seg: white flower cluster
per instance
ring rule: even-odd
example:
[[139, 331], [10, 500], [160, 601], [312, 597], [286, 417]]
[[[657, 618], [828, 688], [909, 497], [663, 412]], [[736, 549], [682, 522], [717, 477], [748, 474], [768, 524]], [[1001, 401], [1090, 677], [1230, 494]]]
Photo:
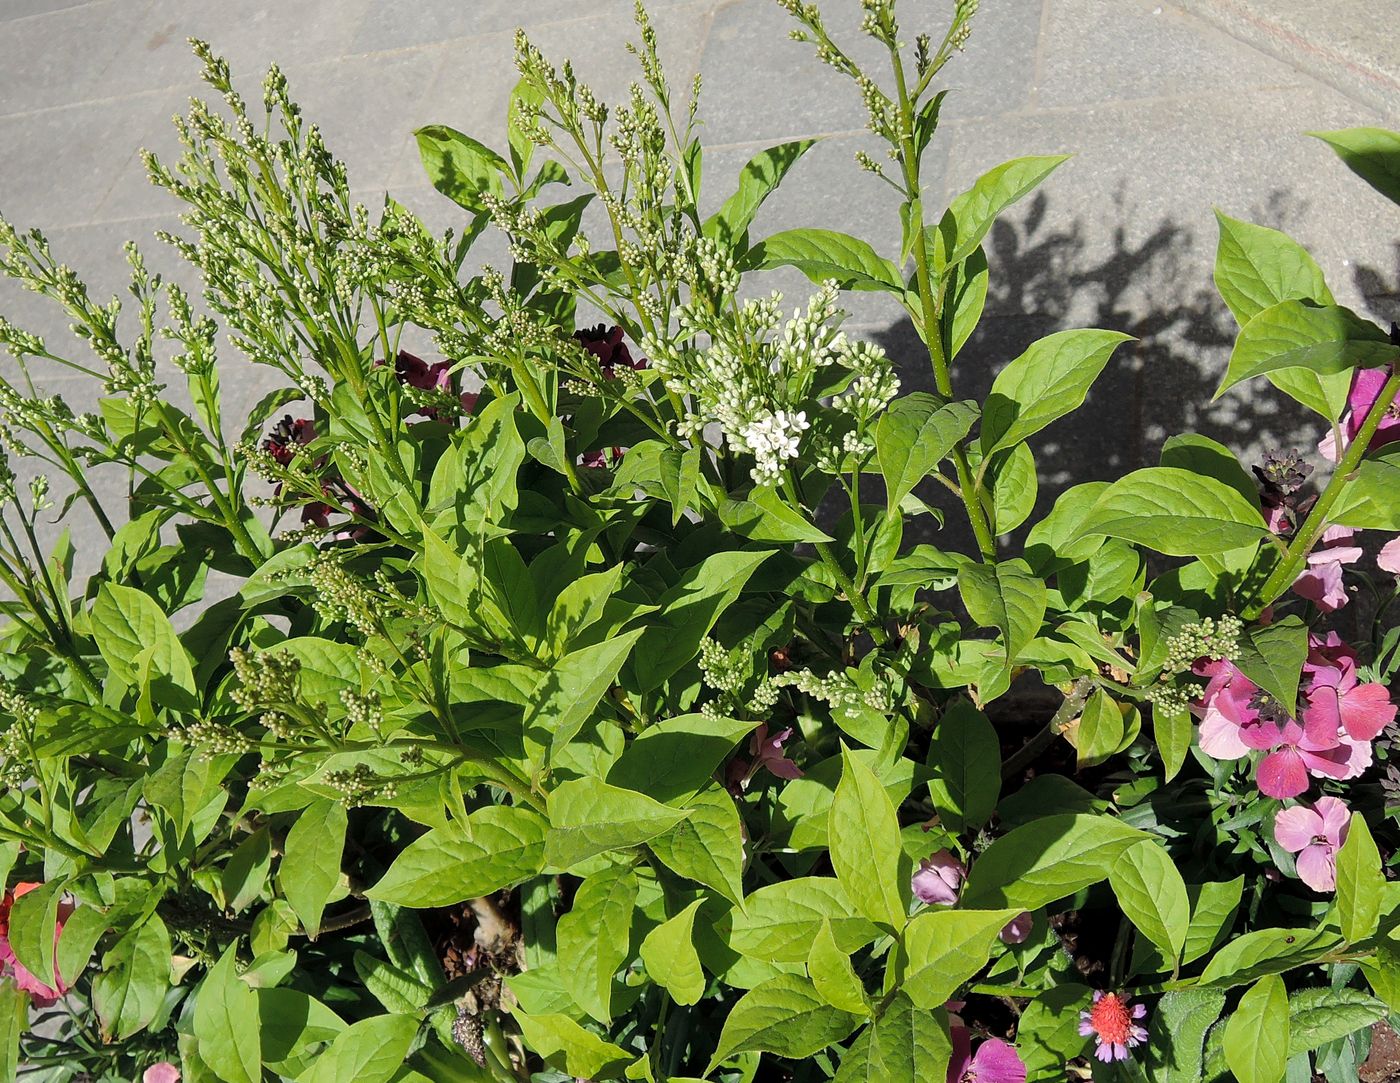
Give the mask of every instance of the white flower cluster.
[[810, 427], [804, 411], [789, 413], [781, 409], [770, 414], [754, 419], [739, 433], [734, 441], [737, 448], [752, 453], [756, 462], [751, 474], [758, 484], [772, 483], [780, 477], [785, 463], [798, 456], [801, 433]]

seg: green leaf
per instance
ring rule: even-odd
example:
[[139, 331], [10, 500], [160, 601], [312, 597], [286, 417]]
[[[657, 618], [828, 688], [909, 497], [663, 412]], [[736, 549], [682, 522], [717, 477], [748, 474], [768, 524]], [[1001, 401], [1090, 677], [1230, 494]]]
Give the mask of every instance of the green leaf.
[[952, 997], [959, 987], [982, 969], [988, 961], [1002, 929], [1022, 911], [1014, 909], [980, 910], [966, 909], [925, 911], [912, 918], [905, 932], [904, 945], [909, 959], [902, 989], [918, 1008], [929, 1009], [941, 1006]]
[[930, 737], [928, 761], [936, 773], [929, 783], [930, 796], [943, 824], [956, 833], [980, 828], [989, 820], [1000, 797], [1001, 783], [1000, 741], [994, 728], [985, 715], [966, 700], [960, 698], [952, 701], [936, 724]]
[[810, 1057], [830, 1044], [846, 1037], [860, 1023], [860, 1017], [837, 1009], [825, 1003], [808, 980], [791, 975], [781, 975], [761, 984], [741, 997], [726, 1019], [716, 1049], [705, 1074], [710, 1075], [723, 1062], [738, 1053], [749, 1051], [765, 1051], [796, 1059]]
[[1183, 964], [1198, 960], [1226, 938], [1233, 926], [1234, 918], [1242, 897], [1244, 880], [1242, 875], [1229, 881], [1205, 883], [1191, 890], [1194, 896], [1192, 917], [1186, 938], [1182, 960]]
[[565, 871], [597, 854], [642, 844], [668, 831], [688, 815], [688, 810], [678, 810], [661, 804], [641, 793], [608, 785], [592, 778], [584, 778], [561, 783], [548, 797], [550, 827], [545, 843], [545, 858], [548, 866]]
[[110, 926], [107, 913], [98, 907], [82, 905], [75, 908], [64, 924], [56, 949], [55, 961], [58, 974], [71, 985], [74, 981], [87, 967], [98, 942]]
[[516, 1010], [514, 1015], [526, 1045], [553, 1066], [581, 1079], [605, 1078], [616, 1074], [622, 1066], [635, 1060], [633, 1055], [593, 1034], [565, 1015], [556, 1013], [532, 1015]]
[[1200, 983], [1225, 988], [1243, 984], [1261, 976], [1280, 973], [1312, 962], [1344, 943], [1341, 937], [1328, 929], [1268, 928], [1247, 933], [1228, 942], [1209, 960], [1199, 979]]
[[355, 1023], [337, 1035], [328, 1049], [315, 1058], [309, 1069], [296, 1078], [302, 1083], [387, 1083], [402, 1066], [418, 1030], [418, 1021], [415, 1016], [390, 1014], [373, 1016]]
[[241, 911], [258, 898], [267, 882], [271, 866], [271, 843], [270, 834], [266, 828], [261, 828], [243, 840], [230, 856], [222, 871], [220, 885], [228, 909], [236, 913]]
[[1358, 127], [1350, 129], [1308, 132], [1329, 145], [1349, 168], [1393, 203], [1400, 204], [1400, 133], [1372, 127]]
[[1015, 907], [1018, 911], [1035, 909], [1106, 879], [1112, 865], [1124, 849], [1148, 836], [1112, 817], [1087, 814], [1056, 814], [1020, 826], [993, 842], [975, 863], [963, 890], [962, 905], [972, 907]]
[[940, 1013], [919, 1010], [905, 994], [898, 993], [878, 1019], [874, 1020], [843, 1056], [834, 1083], [940, 1083], [946, 1076], [953, 1049]]
[[471, 813], [465, 826], [457, 821], [433, 829], [408, 845], [366, 895], [371, 898], [412, 907], [449, 906], [514, 885], [540, 872], [544, 866], [546, 825], [538, 814], [520, 806], [488, 806]]
[[890, 261], [880, 257], [867, 242], [840, 232], [822, 229], [806, 228], [783, 231], [766, 238], [753, 248], [758, 267], [765, 269], [786, 265], [794, 266], [815, 283], [834, 280], [845, 290], [881, 290], [903, 295], [905, 287], [899, 271]]
[[650, 726], [627, 746], [607, 775], [609, 784], [646, 793], [658, 800], [669, 803], [689, 797], [709, 784], [716, 770], [734, 750], [736, 744], [756, 727], [756, 723], [700, 714], [688, 714], [660, 721]]
[[858, 914], [850, 895], [838, 880], [828, 877], [798, 877], [759, 888], [745, 898], [743, 908], [733, 913], [728, 945], [734, 950], [748, 956], [770, 962], [804, 962], [808, 957], [811, 945], [825, 921], [829, 923], [836, 944], [841, 951], [852, 952], [873, 941], [878, 935], [877, 928]]
[[843, 770], [829, 814], [830, 859], [838, 878], [865, 917], [897, 931], [903, 927], [907, 913], [908, 860], [903, 849], [896, 810], [884, 788], [871, 769], [843, 748]]
[[201, 1058], [225, 1083], [262, 1083], [259, 1018], [255, 992], [239, 979], [235, 968], [236, 950], [230, 947], [200, 983], [194, 1009], [194, 1032]]
[[1344, 307], [1333, 305], [1320, 306], [1297, 300], [1282, 301], [1260, 312], [1243, 327], [1232, 350], [1226, 373], [1214, 397], [1218, 398], [1238, 382], [1283, 369], [1303, 368], [1326, 378], [1360, 367], [1375, 367], [1390, 363], [1400, 356], [1400, 349], [1390, 343], [1387, 333]]
[[29, 995], [12, 982], [0, 983], [0, 1082], [12, 1083], [16, 1080], [20, 1061], [20, 1036], [28, 1030]]
[[1308, 655], [1308, 629], [1295, 614], [1271, 624], [1251, 628], [1241, 640], [1239, 654], [1234, 660], [1243, 673], [1255, 684], [1276, 698], [1290, 716], [1296, 716], [1298, 687], [1303, 665]]
[[965, 564], [958, 572], [959, 591], [970, 617], [981, 627], [996, 628], [1001, 632], [1009, 658], [1014, 658], [1033, 639], [1040, 628], [1046, 610], [1046, 589], [1044, 579], [1033, 574], [1024, 560], [1015, 559], [994, 564]]
[[1159, 465], [1179, 468], [1211, 477], [1236, 490], [1251, 504], [1259, 504], [1259, 491], [1257, 482], [1244, 468], [1231, 450], [1217, 441], [1195, 433], [1186, 433], [1170, 437], [1163, 445]]
[[1317, 1048], [1374, 1024], [1387, 1017], [1389, 1010], [1384, 1002], [1353, 988], [1303, 988], [1289, 996], [1289, 1055], [1294, 1056]]
[[1197, 556], [1244, 548], [1261, 540], [1268, 532], [1259, 510], [1235, 490], [1214, 479], [1173, 467], [1148, 467], [1127, 474], [1102, 493], [1073, 536], [1104, 535], [1121, 538], [1165, 554], [1175, 556]]
[[739, 248], [760, 206], [779, 185], [789, 170], [817, 142], [811, 138], [784, 143], [765, 150], [754, 156], [741, 171], [737, 190], [714, 215], [705, 221], [702, 229], [703, 235], [730, 249]]
[[58, 985], [54, 976], [55, 962], [55, 934], [59, 901], [66, 888], [66, 880], [53, 879], [15, 898], [9, 914], [8, 943], [18, 963], [51, 989]]
[[93, 981], [93, 1003], [100, 1017], [104, 1038], [123, 1040], [145, 1028], [155, 1016], [170, 985], [172, 952], [169, 932], [159, 916], [152, 914], [133, 930], [119, 939], [103, 960], [103, 970]]
[[946, 328], [947, 356], [950, 361], [958, 354], [980, 322], [985, 305], [989, 279], [987, 259], [982, 248], [978, 247], [951, 273], [950, 284], [946, 291], [942, 320]]
[[1015, 446], [1006, 453], [997, 456], [997, 460], [988, 473], [992, 499], [992, 521], [993, 533], [1000, 536], [1010, 533], [1023, 523], [1032, 512], [1037, 498], [1039, 481], [1035, 458], [1028, 444], [1023, 443]]
[[923, 392], [915, 392], [894, 400], [878, 420], [875, 436], [876, 450], [881, 472], [886, 481], [887, 506], [894, 515], [902, 501], [969, 432], [978, 415], [977, 404], [970, 401], [941, 404], [933, 396]]
[[1169, 962], [1174, 964], [1184, 950], [1190, 919], [1190, 905], [1185, 884], [1174, 862], [1160, 843], [1152, 839], [1145, 839], [1126, 848], [1115, 861], [1110, 872], [1110, 884], [1124, 913], [1143, 934], [1164, 952]]
[[691, 814], [668, 831], [650, 840], [648, 846], [661, 862], [677, 874], [709, 887], [736, 904], [743, 899], [742, 878], [744, 859], [744, 842], [739, 815], [733, 799], [722, 785], [713, 784], [685, 800]]
[[355, 973], [365, 988], [387, 1012], [398, 1014], [415, 1014], [426, 1006], [433, 991], [414, 975], [382, 959], [361, 950], [355, 950], [352, 957]]
[[1202, 1062], [1206, 1032], [1218, 1019], [1225, 1004], [1225, 994], [1219, 991], [1204, 989], [1184, 989], [1167, 992], [1155, 1007], [1149, 1033], [1151, 1042], [1147, 1062], [1151, 1079], [1166, 1083], [1200, 1083], [1202, 1076]]
[[698, 1002], [705, 990], [705, 980], [693, 939], [693, 927], [696, 912], [705, 900], [699, 897], [680, 912], [652, 930], [644, 939], [640, 947], [640, 955], [649, 975], [666, 989], [677, 1004], [688, 1005]]
[[331, 1041], [346, 1028], [346, 1024], [332, 1011], [318, 1000], [297, 990], [279, 987], [255, 989], [260, 1024], [262, 1060], [271, 1067], [297, 1056], [310, 1046]]
[[1052, 986], [1027, 1004], [1017, 1025], [1016, 1048], [1027, 1069], [1027, 1079], [1033, 1083], [1063, 1083], [1065, 1063], [1084, 1051], [1085, 1040], [1078, 1030], [1082, 1011], [1091, 998], [1091, 990], [1086, 986], [1073, 983]]
[[571, 910], [559, 918], [557, 926], [557, 953], [565, 987], [578, 1005], [599, 1022], [606, 1023], [612, 1019], [612, 988], [614, 976], [630, 955], [629, 933], [639, 889], [637, 876], [628, 866], [618, 865], [589, 876], [578, 889]]
[[526, 706], [524, 725], [527, 743], [549, 749], [549, 761], [554, 761], [566, 745], [578, 735], [616, 679], [634, 646], [644, 633], [644, 629], [637, 629], [572, 652], [551, 667]]
[[1068, 155], [1022, 157], [1005, 162], [982, 175], [971, 188], [954, 199], [938, 225], [936, 235], [929, 241], [936, 268], [941, 270], [969, 257], [981, 243], [997, 217], [1008, 207], [1033, 190], [1059, 165], [1067, 160]]
[[1226, 1023], [1224, 1050], [1226, 1061], [1240, 1083], [1278, 1083], [1283, 1078], [1288, 1054], [1290, 1027], [1287, 993], [1282, 978], [1272, 975], [1262, 978], [1244, 994], [1238, 1006]]
[[166, 694], [177, 688], [188, 695], [174, 699], [175, 705], [192, 706], [196, 690], [189, 658], [165, 613], [151, 597], [136, 589], [112, 583], [103, 583], [91, 610], [92, 631], [99, 651], [113, 672], [129, 685], [140, 686], [134, 659], [143, 651], [150, 649], [150, 663], [153, 673], [167, 681]]
[[287, 834], [277, 875], [278, 885], [295, 912], [308, 936], [314, 940], [318, 933], [323, 910], [335, 890], [340, 877], [347, 823], [346, 807], [339, 801], [319, 799], [305, 809]]
[[508, 170], [507, 164], [499, 155], [476, 140], [444, 125], [429, 125], [415, 131], [419, 154], [430, 181], [437, 190], [463, 208], [478, 213], [485, 210], [484, 196], [499, 198], [503, 195], [501, 175]]
[[1364, 941], [1375, 933], [1378, 926], [1386, 880], [1380, 854], [1363, 815], [1352, 813], [1346, 839], [1336, 855], [1336, 908], [1342, 934], [1351, 943]]
[[829, 920], [824, 919], [813, 941], [807, 958], [808, 972], [818, 994], [829, 1004], [839, 1009], [857, 1014], [867, 1014], [869, 1010], [863, 985], [854, 970], [849, 955], [837, 945]]
[[1093, 382], [1098, 378], [1116, 348], [1132, 337], [1118, 332], [1088, 329], [1057, 332], [1032, 344], [1022, 355], [1008, 364], [996, 377], [984, 405], [980, 440], [984, 457], [1017, 444], [1082, 405]]
[[1164, 764], [1164, 781], [1169, 782], [1177, 775], [1184, 764], [1195, 732], [1195, 725], [1189, 710], [1166, 711], [1157, 705], [1153, 705], [1153, 735]]
[[1395, 500], [1394, 495], [1400, 488], [1400, 461], [1392, 458], [1363, 460], [1354, 476], [1348, 480], [1332, 510], [1331, 521], [1335, 524], [1361, 529], [1400, 530], [1400, 501]]
[[1214, 274], [1215, 283], [1222, 297], [1241, 326], [1265, 309], [1285, 300], [1308, 300], [1320, 305], [1332, 305], [1333, 298], [1321, 270], [1308, 252], [1295, 241], [1280, 231], [1230, 218], [1217, 210], [1219, 235]]
[[1084, 706], [1077, 728], [1077, 765], [1081, 768], [1101, 764], [1117, 752], [1122, 744], [1126, 730], [1124, 714], [1119, 705], [1100, 688], [1096, 688]]

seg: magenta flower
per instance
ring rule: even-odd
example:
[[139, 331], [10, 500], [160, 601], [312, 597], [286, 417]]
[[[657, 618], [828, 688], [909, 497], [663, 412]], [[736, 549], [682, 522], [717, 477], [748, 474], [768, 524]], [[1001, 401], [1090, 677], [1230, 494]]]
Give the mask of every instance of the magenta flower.
[[1291, 587], [1295, 593], [1314, 603], [1324, 612], [1331, 612], [1344, 606], [1349, 600], [1344, 586], [1343, 575], [1344, 566], [1358, 561], [1364, 552], [1358, 547], [1342, 544], [1358, 531], [1350, 528], [1334, 526], [1323, 532], [1317, 548], [1307, 556], [1307, 566]]
[[1296, 869], [1299, 876], [1307, 885], [1319, 892], [1335, 891], [1336, 879], [1335, 857], [1347, 836], [1352, 813], [1341, 799], [1321, 796], [1311, 808], [1301, 804], [1277, 812], [1274, 824], [1274, 834], [1279, 845], [1289, 852], [1297, 854]]
[[[1340, 423], [1341, 447], [1337, 446], [1335, 430], [1329, 433], [1318, 445], [1319, 452], [1332, 462], [1337, 462], [1358, 433], [1372, 409], [1376, 407], [1381, 393], [1390, 373], [1389, 367], [1358, 369], [1354, 376], [1348, 398], [1348, 408]], [[1384, 407], [1385, 413], [1367, 450], [1371, 450], [1400, 439], [1400, 395]]]
[[936, 904], [951, 905], [957, 902], [961, 886], [967, 874], [966, 866], [949, 850], [943, 849], [935, 852], [925, 859], [921, 860], [920, 865], [911, 878], [911, 891], [915, 898], [926, 904]]
[[987, 1038], [980, 1043], [974, 1057], [971, 1047], [971, 1033], [966, 1027], [954, 1025], [950, 1029], [952, 1052], [946, 1083], [1026, 1083], [1028, 1069], [1013, 1047], [1001, 1039]]
[[1397, 708], [1391, 701], [1386, 686], [1375, 682], [1360, 684], [1353, 660], [1341, 659], [1336, 666], [1321, 666], [1314, 669], [1303, 714], [1306, 729], [1320, 739], [1341, 732], [1354, 741], [1371, 742], [1396, 718]]
[[142, 1083], [180, 1083], [181, 1077], [179, 1069], [173, 1064], [167, 1061], [163, 1061], [155, 1064], [146, 1069], [142, 1077]]
[[1381, 570], [1400, 577], [1400, 536], [1397, 536], [1382, 547], [1377, 556], [1377, 565]]
[[1013, 945], [1023, 943], [1030, 935], [1033, 925], [1033, 917], [1029, 911], [1022, 913], [1008, 922], [998, 934], [1002, 942]]
[[1102, 1062], [1121, 1061], [1129, 1058], [1129, 1049], [1145, 1042], [1149, 1038], [1146, 1028], [1136, 1021], [1146, 1017], [1146, 1006], [1141, 1004], [1134, 1005], [1131, 999], [1116, 993], [1094, 991], [1092, 1008], [1082, 1012], [1078, 1032], [1084, 1036], [1094, 1035], [1096, 1042], [1095, 1056]]
[[1281, 725], [1269, 724], [1279, 734], [1271, 750], [1257, 768], [1256, 780], [1261, 792], [1268, 796], [1282, 799], [1295, 797], [1307, 790], [1309, 775], [1339, 779], [1353, 777], [1355, 749], [1351, 744], [1337, 739], [1319, 740], [1310, 736], [1303, 726], [1291, 719]]

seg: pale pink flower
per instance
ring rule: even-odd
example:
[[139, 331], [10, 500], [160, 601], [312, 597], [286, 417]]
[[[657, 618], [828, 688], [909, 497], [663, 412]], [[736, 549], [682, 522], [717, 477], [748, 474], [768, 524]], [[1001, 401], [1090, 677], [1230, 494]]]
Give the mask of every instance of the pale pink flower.
[[952, 1053], [946, 1078], [948, 1083], [1026, 1083], [1027, 1068], [1013, 1046], [999, 1039], [989, 1038], [981, 1041], [974, 1056], [971, 1047], [971, 1033], [965, 1026], [952, 1026], [950, 1030]]
[[167, 1061], [163, 1061], [155, 1064], [146, 1069], [142, 1077], [142, 1083], [180, 1083], [181, 1077], [179, 1069], [173, 1064]]
[[1397, 536], [1382, 547], [1377, 556], [1377, 565], [1381, 570], [1400, 577], [1400, 536]]
[[962, 884], [967, 872], [966, 866], [949, 850], [943, 849], [935, 852], [921, 862], [911, 879], [911, 893], [923, 903], [951, 905], [957, 902]]
[[1359, 560], [1364, 553], [1359, 547], [1341, 544], [1351, 538], [1357, 531], [1351, 528], [1334, 526], [1323, 532], [1317, 548], [1307, 556], [1307, 568], [1299, 575], [1292, 588], [1295, 593], [1314, 603], [1324, 612], [1332, 612], [1347, 604], [1349, 599], [1344, 586], [1344, 567]]
[[1274, 823], [1275, 840], [1287, 851], [1297, 854], [1296, 869], [1300, 878], [1317, 892], [1335, 891], [1336, 879], [1335, 856], [1346, 839], [1352, 813], [1342, 800], [1332, 797], [1321, 797], [1310, 807], [1302, 804], [1278, 811]]
[[1029, 911], [1022, 913], [1007, 923], [999, 933], [999, 938], [1005, 943], [1013, 945], [1023, 943], [1030, 935], [1033, 925], [1033, 917]]
[[1082, 1012], [1078, 1032], [1084, 1036], [1094, 1035], [1096, 1042], [1095, 1056], [1103, 1062], [1128, 1060], [1130, 1049], [1148, 1040], [1147, 1029], [1136, 1021], [1146, 1017], [1146, 1005], [1132, 1003], [1132, 999], [1119, 994], [1094, 991], [1092, 1008]]

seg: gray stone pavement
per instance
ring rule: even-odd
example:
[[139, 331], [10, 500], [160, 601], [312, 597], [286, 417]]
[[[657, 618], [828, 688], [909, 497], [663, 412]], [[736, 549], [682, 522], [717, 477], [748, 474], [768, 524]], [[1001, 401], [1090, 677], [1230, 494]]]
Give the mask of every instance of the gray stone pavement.
[[[1152, 462], [1165, 435], [1190, 427], [1250, 453], [1281, 440], [1309, 444], [1318, 434], [1275, 396], [1240, 390], [1210, 405], [1234, 329], [1210, 282], [1216, 231], [1211, 209], [1285, 228], [1312, 249], [1340, 300], [1382, 318], [1400, 317], [1400, 216], [1303, 131], [1366, 124], [1400, 128], [1400, 76], [1379, 48], [1367, 63], [1383, 74], [1362, 88], [1308, 54], [1232, 37], [1231, 11], [1269, 7], [1258, 0], [983, 0], [971, 44], [945, 72], [953, 90], [928, 170], [929, 202], [949, 198], [998, 161], [1018, 155], [1072, 152], [1076, 156], [992, 233], [989, 246], [993, 283], [986, 324], [958, 359], [960, 393], [979, 393], [999, 367], [1041, 334], [1075, 324], [1114, 327], [1137, 335], [1090, 398], [1086, 423], [1055, 426], [1036, 445], [1047, 490]], [[263, 66], [275, 58], [369, 205], [387, 190], [438, 227], [455, 223], [457, 210], [424, 183], [410, 132], [421, 123], [443, 122], [501, 145], [507, 96], [514, 83], [511, 32], [519, 24], [554, 58], [571, 57], [582, 76], [615, 100], [632, 77], [628, 0], [0, 0], [0, 208], [16, 225], [45, 227], [58, 256], [81, 270], [101, 295], [123, 288], [122, 240], [141, 240], [157, 267], [173, 266], [151, 234], [177, 224], [170, 198], [146, 185], [137, 148], [175, 151], [169, 116], [201, 89], [185, 37], [202, 36], [225, 54], [253, 98]], [[870, 145], [855, 89], [816, 62], [809, 47], [786, 40], [787, 16], [770, 0], [650, 0], [664, 55], [678, 87], [699, 71], [708, 146], [704, 174], [710, 199], [724, 199], [741, 164], [757, 149], [788, 138], [823, 136], [755, 224], [759, 234], [800, 224], [848, 230], [887, 248], [898, 242], [897, 214], [888, 189], [857, 170], [851, 154]], [[887, 298], [852, 297], [855, 325], [906, 359], [916, 357], [911, 332]], [[63, 321], [0, 281], [0, 312], [53, 339], [62, 334]], [[950, 0], [903, 0], [904, 22], [942, 28]], [[243, 368], [224, 375], [224, 387], [252, 403], [272, 373]], [[850, 31], [859, 20], [858, 0], [825, 0], [831, 26]], [[1292, 35], [1306, 34], [1301, 0], [1288, 0]], [[795, 275], [773, 275], [793, 297], [807, 289]], [[59, 377], [53, 388], [82, 397], [69, 379]]]

